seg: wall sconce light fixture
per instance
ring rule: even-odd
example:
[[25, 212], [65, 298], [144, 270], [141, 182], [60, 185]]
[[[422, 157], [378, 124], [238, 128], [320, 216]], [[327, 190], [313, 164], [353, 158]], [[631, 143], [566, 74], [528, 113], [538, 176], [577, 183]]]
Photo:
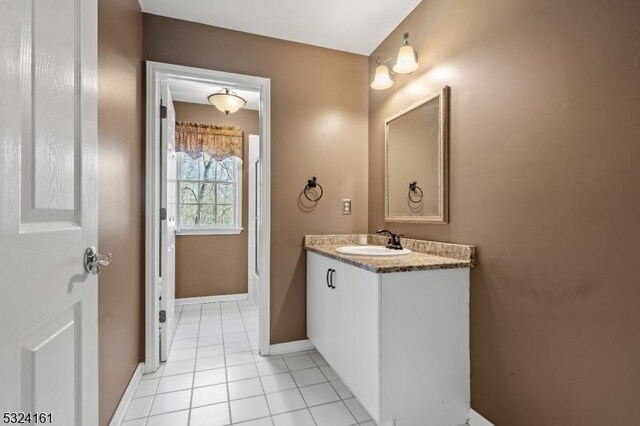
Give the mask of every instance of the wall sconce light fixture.
[[[410, 74], [419, 68], [417, 53], [409, 43], [408, 41], [409, 33], [404, 33], [404, 43], [399, 50], [395, 64], [392, 69], [393, 72], [397, 74]], [[394, 58], [389, 58], [383, 61], [378, 58], [378, 66], [375, 73], [374, 79], [371, 84], [371, 87], [376, 90], [383, 90], [392, 86], [393, 82], [390, 77], [389, 70], [385, 63]]]
[[383, 63], [379, 63], [379, 65], [377, 66], [374, 79], [371, 85], [372, 88], [378, 90], [383, 90], [388, 88], [393, 85], [393, 81], [391, 80], [388, 67]]

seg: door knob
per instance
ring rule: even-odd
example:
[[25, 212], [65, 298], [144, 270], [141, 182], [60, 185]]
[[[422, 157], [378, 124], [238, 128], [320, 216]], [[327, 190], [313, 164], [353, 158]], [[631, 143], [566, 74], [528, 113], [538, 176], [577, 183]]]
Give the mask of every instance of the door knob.
[[110, 253], [103, 255], [99, 254], [94, 247], [90, 247], [85, 251], [84, 258], [84, 265], [85, 271], [94, 274], [99, 274], [100, 270], [102, 266], [107, 266], [111, 263], [112, 259], [112, 254]]

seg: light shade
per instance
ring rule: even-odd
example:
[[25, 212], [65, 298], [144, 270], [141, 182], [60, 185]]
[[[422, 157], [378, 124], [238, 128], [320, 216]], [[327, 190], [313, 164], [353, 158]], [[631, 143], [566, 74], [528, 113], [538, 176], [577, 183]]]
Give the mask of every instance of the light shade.
[[387, 66], [381, 63], [376, 69], [375, 75], [374, 79], [371, 84], [371, 87], [376, 90], [383, 90], [388, 88], [393, 85], [393, 81], [391, 80]]
[[228, 89], [224, 89], [217, 93], [208, 96], [209, 102], [213, 105], [219, 110], [226, 114], [233, 113], [240, 109], [246, 104], [246, 100], [236, 94]]
[[416, 70], [419, 66], [417, 60], [417, 54], [413, 48], [409, 45], [408, 40], [408, 32], [404, 36], [405, 41], [403, 46], [399, 50], [397, 59], [396, 63], [392, 68], [395, 73], [402, 74], [409, 74]]

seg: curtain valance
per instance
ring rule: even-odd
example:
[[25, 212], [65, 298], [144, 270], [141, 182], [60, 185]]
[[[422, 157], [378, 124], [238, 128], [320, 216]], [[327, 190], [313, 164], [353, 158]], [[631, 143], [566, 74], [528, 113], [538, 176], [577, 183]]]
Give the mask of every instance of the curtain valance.
[[186, 152], [190, 157], [194, 158], [198, 157], [204, 152], [209, 154], [218, 161], [233, 156], [243, 159], [243, 132], [240, 128], [229, 126], [218, 126], [201, 124], [181, 121], [177, 121], [175, 129], [176, 143], [176, 152]]

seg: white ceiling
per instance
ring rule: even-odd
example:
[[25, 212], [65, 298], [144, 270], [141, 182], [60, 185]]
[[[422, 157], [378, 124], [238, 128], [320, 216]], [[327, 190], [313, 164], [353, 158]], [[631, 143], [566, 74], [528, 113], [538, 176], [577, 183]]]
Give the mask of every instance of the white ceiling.
[[[215, 93], [221, 90], [221, 86], [198, 82], [169, 79], [169, 87], [173, 101], [177, 101], [202, 104], [211, 105], [208, 101], [207, 97], [211, 94]], [[260, 96], [259, 92], [239, 90], [233, 89], [233, 91], [247, 101], [243, 109], [258, 110], [259, 108]]]
[[371, 53], [422, 0], [138, 0], [144, 12], [255, 34], [366, 55]]

